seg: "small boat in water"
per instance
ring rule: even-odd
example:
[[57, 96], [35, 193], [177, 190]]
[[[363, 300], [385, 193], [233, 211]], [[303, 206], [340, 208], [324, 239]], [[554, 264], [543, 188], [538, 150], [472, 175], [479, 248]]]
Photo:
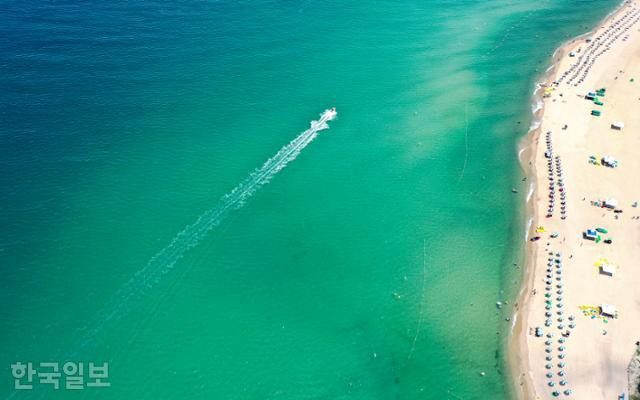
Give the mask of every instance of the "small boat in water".
[[329, 121], [334, 119], [337, 115], [337, 111], [335, 107], [332, 107], [332, 108], [326, 111], [323, 116], [326, 116], [326, 120]]

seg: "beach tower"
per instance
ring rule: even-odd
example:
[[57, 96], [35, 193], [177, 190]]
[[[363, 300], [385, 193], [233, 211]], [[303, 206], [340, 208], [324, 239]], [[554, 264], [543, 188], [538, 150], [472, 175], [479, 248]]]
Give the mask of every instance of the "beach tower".
[[608, 264], [602, 264], [600, 267], [600, 274], [608, 276], [613, 277], [615, 270], [615, 269], [612, 265]]
[[610, 304], [602, 304], [600, 307], [600, 313], [602, 316], [611, 317], [615, 317], [616, 311], [616, 307]]

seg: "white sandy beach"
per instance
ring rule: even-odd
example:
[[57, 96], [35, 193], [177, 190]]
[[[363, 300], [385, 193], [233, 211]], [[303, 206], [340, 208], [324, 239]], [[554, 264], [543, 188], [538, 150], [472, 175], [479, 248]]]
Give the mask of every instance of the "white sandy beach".
[[[518, 323], [514, 331], [515, 364], [514, 377], [524, 399], [570, 398], [581, 399], [616, 399], [623, 393], [628, 397], [627, 368], [636, 350], [636, 342], [640, 340], [640, 218], [640, 209], [632, 206], [640, 197], [640, 0], [626, 3], [594, 31], [589, 42], [584, 38], [573, 41], [557, 52], [558, 64], [549, 78], [541, 124], [532, 139], [530, 160], [522, 161], [532, 169], [535, 191], [531, 199], [533, 222], [529, 237], [540, 236], [539, 240], [527, 243], [528, 268], [525, 288], [516, 308]], [[583, 230], [605, 228], [598, 243], [582, 238]], [[619, 212], [591, 204], [606, 199], [617, 199]], [[597, 96], [603, 106], [585, 98], [585, 94], [606, 88], [605, 96]], [[615, 306], [615, 317], [602, 316], [599, 308], [602, 304]], [[601, 158], [612, 156], [620, 163], [614, 169], [601, 164]], [[613, 276], [604, 275], [597, 264], [606, 264], [613, 269]], [[549, 213], [551, 181], [555, 192], [553, 210]], [[562, 192], [566, 193], [566, 219], [562, 219]], [[618, 121], [625, 122], [622, 130], [612, 129], [611, 124]], [[535, 337], [535, 327], [541, 327], [542, 337]], [[601, 111], [600, 117], [591, 115], [592, 110]], [[549, 179], [549, 159], [553, 181]], [[549, 149], [551, 158], [544, 156]], [[595, 155], [595, 163], [588, 162]]]

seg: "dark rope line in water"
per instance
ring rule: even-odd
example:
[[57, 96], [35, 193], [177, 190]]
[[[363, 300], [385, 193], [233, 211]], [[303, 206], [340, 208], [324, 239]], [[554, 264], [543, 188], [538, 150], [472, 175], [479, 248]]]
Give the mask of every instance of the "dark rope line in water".
[[465, 104], [465, 156], [462, 170], [460, 175], [458, 181], [459, 182], [463, 179], [467, 164], [468, 158], [468, 104]]
[[412, 346], [408, 355], [407, 359], [411, 359], [415, 350], [416, 345], [421, 329], [423, 319], [424, 309], [424, 294], [426, 283], [426, 241], [427, 240], [423, 239], [423, 249], [422, 282], [419, 312], [418, 320], [416, 330], [415, 337], [414, 335]]

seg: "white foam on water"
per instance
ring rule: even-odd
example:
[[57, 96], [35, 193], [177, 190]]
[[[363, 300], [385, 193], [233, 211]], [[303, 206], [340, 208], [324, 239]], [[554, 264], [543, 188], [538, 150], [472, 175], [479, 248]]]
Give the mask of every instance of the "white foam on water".
[[531, 132], [539, 128], [541, 124], [541, 120], [537, 119], [534, 119], [531, 123], [530, 127], [529, 128], [529, 132]]
[[530, 217], [527, 222], [527, 224], [525, 232], [525, 241], [527, 241], [529, 237], [529, 232], [531, 228], [533, 222], [533, 218], [531, 217]]
[[533, 104], [532, 105], [532, 113], [534, 114], [538, 111], [543, 108], [544, 103], [543, 101], [539, 99]]
[[227, 194], [220, 199], [214, 207], [204, 213], [194, 222], [183, 229], [163, 248], [154, 255], [143, 268], [136, 272], [112, 297], [105, 307], [97, 315], [101, 318], [91, 324], [81, 335], [82, 339], [75, 352], [89, 343], [96, 334], [102, 330], [107, 323], [117, 317], [122, 316], [131, 300], [142, 295], [145, 291], [154, 286], [162, 277], [173, 269], [175, 265], [185, 254], [188, 250], [198, 245], [211, 229], [219, 225], [226, 216], [231, 212], [242, 207], [251, 196], [291, 162], [317, 137], [318, 132], [329, 128], [327, 123], [335, 118], [337, 114], [335, 110], [325, 110], [320, 116], [319, 120], [311, 121], [310, 128], [303, 132], [282, 148], [259, 168], [254, 171], [243, 181]]
[[532, 181], [529, 186], [529, 189], [526, 198], [526, 199], [527, 204], [530, 200], [534, 192], [535, 185]]

